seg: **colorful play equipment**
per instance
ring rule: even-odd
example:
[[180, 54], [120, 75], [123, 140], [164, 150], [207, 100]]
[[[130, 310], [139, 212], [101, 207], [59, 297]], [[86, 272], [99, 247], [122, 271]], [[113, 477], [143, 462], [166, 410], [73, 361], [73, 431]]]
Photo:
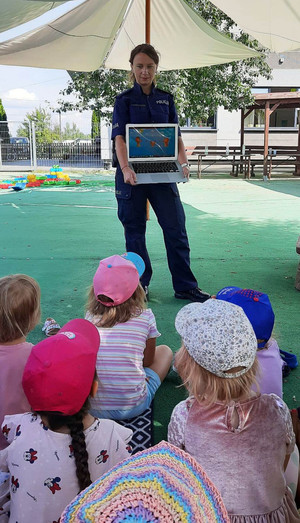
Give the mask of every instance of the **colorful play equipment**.
[[63, 169], [58, 165], [53, 165], [50, 170], [49, 174], [42, 175], [34, 174], [30, 174], [25, 177], [20, 175], [12, 180], [5, 180], [0, 183], [0, 189], [8, 189], [10, 188], [16, 191], [19, 191], [25, 188], [29, 188], [45, 186], [74, 186], [81, 183], [81, 179], [71, 179], [68, 174], [63, 174]]

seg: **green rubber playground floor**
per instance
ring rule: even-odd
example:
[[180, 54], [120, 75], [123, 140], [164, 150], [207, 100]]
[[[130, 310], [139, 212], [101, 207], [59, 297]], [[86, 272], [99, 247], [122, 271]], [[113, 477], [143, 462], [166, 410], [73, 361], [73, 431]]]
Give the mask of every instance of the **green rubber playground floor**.
[[[300, 232], [300, 179], [274, 180], [268, 183], [220, 176], [198, 180], [179, 186], [185, 208], [191, 251], [191, 265], [201, 287], [213, 294], [223, 287], [229, 285], [254, 288], [269, 294], [275, 313], [275, 335], [281, 349], [297, 354], [300, 361], [300, 292], [293, 288], [299, 257], [296, 253], [296, 242]], [[72, 318], [83, 316], [87, 290], [100, 259], [125, 250], [122, 227], [117, 218], [112, 175], [81, 176], [79, 172], [75, 177], [83, 179], [82, 185], [68, 188], [43, 188], [26, 189], [19, 192], [0, 190], [0, 276], [12, 273], [26, 273], [37, 279], [42, 289], [42, 319], [52, 315], [61, 325]], [[159, 342], [168, 344], [174, 352], [179, 348], [180, 341], [174, 327], [175, 314], [186, 302], [174, 298], [161, 231], [152, 210], [147, 229], [148, 248], [153, 266], [149, 305], [155, 314], [159, 330], [162, 334]], [[186, 396], [175, 373], [172, 370], [154, 398], [154, 435], [156, 443], [166, 437], [167, 426], [173, 406]], [[300, 405], [300, 372], [298, 366], [284, 382], [284, 399], [290, 408]], [[43, 337], [40, 325], [28, 337], [34, 344]]]

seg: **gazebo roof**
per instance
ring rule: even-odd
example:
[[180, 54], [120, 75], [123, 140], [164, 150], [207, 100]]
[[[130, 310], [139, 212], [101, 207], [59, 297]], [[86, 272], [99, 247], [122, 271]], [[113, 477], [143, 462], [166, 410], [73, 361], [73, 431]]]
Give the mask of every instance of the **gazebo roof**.
[[280, 108], [295, 108], [300, 107], [300, 92], [274, 92], [272, 93], [260, 93], [254, 94], [255, 103], [247, 108], [247, 111], [251, 109], [261, 108], [264, 109], [268, 101], [271, 107], [276, 104], [280, 104]]

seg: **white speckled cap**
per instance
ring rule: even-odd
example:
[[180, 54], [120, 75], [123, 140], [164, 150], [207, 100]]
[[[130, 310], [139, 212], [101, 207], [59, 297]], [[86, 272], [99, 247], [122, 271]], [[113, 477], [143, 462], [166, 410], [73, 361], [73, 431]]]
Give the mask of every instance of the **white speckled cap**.
[[[234, 378], [242, 375], [250, 369], [254, 362], [257, 349], [257, 339], [251, 324], [242, 308], [231, 303], [214, 299], [210, 299], [203, 303], [191, 303], [182, 308], [178, 313], [175, 320], [175, 328], [180, 335], [188, 352], [198, 364], [215, 375], [224, 378]], [[225, 372], [236, 367], [244, 367], [243, 369], [233, 373]]]

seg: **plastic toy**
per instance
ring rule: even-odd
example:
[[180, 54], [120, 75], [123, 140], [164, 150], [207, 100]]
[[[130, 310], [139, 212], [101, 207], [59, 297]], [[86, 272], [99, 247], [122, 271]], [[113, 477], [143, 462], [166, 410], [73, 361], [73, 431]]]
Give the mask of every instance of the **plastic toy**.
[[26, 187], [26, 183], [18, 183], [12, 186], [12, 188], [13, 190], [18, 191], [22, 190]]
[[45, 175], [28, 174], [27, 177], [21, 176], [21, 175], [11, 180], [5, 180], [1, 181], [0, 185], [0, 189], [7, 189], [11, 188], [16, 191], [23, 190], [26, 186], [26, 188], [30, 188], [46, 186], [75, 186], [81, 183], [81, 179], [73, 179], [67, 174], [62, 174], [62, 169], [59, 165], [55, 165], [50, 169], [50, 173]]

